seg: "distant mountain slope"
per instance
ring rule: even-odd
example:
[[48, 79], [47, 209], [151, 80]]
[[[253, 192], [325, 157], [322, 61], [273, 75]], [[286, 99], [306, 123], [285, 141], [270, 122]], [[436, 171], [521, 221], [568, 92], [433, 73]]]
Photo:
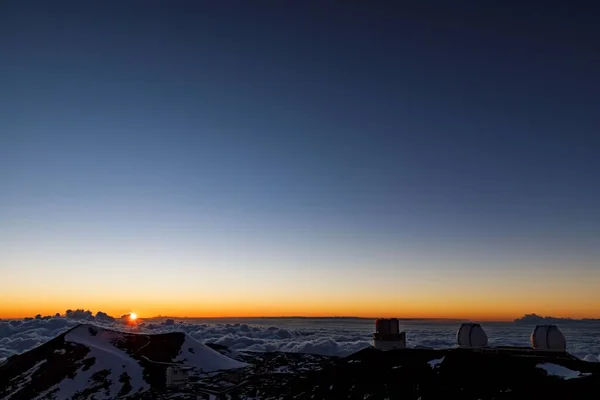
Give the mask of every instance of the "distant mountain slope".
[[205, 372], [246, 367], [247, 364], [230, 358], [182, 333], [172, 333], [153, 335], [145, 335], [114, 331], [87, 324], [83, 324], [28, 352], [8, 359], [0, 368], [0, 399], [30, 399], [34, 398], [63, 399], [77, 398], [114, 399], [122, 396], [145, 392], [151, 389], [159, 389], [165, 387], [165, 370], [170, 365], [185, 366]]

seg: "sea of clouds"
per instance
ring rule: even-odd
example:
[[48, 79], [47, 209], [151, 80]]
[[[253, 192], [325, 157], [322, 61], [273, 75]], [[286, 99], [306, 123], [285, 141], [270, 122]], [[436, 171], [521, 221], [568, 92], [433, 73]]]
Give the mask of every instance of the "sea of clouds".
[[[128, 315], [115, 318], [101, 312], [94, 314], [84, 310], [68, 310], [64, 313], [51, 316], [40, 316], [18, 320], [0, 320], [0, 362], [4, 359], [31, 349], [53, 338], [80, 323], [92, 323], [121, 330], [132, 330], [149, 333], [182, 331], [200, 341], [224, 345], [236, 350], [249, 351], [278, 351], [308, 353], [338, 356], [344, 356], [370, 346], [373, 321], [366, 320], [320, 319], [283, 319], [195, 320], [153, 319], [139, 322], [136, 326], [130, 326]], [[455, 333], [459, 323], [417, 321], [403, 321], [403, 328], [407, 333], [408, 346], [449, 347], [455, 346]], [[588, 361], [600, 362], [600, 341], [596, 335], [598, 325], [575, 324], [560, 326], [567, 339], [569, 352]], [[492, 323], [484, 326], [489, 336], [491, 345], [527, 346], [532, 326]]]

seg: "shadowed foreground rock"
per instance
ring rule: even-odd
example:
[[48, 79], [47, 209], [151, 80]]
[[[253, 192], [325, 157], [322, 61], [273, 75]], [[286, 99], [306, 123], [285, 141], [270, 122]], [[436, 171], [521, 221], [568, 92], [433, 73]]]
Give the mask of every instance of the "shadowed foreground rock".
[[[511, 348], [482, 350], [454, 349], [441, 350], [419, 349], [406, 349], [383, 352], [369, 348], [344, 358], [280, 352], [262, 353], [236, 352], [219, 345], [204, 346], [182, 333], [147, 335], [117, 332], [88, 325], [81, 325], [29, 352], [11, 358], [0, 367], [0, 399], [112, 399], [119, 398], [140, 399], [192, 399], [205, 398], [242, 399], [246, 398], [271, 399], [287, 398], [304, 399], [495, 399], [597, 399], [600, 395], [600, 364], [586, 362], [564, 353], [540, 352]], [[168, 387], [165, 377], [167, 368], [177, 368], [186, 377], [176, 385]]]

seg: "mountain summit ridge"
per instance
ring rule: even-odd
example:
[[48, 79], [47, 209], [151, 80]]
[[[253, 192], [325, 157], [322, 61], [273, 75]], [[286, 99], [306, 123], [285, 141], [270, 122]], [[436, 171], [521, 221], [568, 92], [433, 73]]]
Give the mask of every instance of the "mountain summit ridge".
[[164, 333], [151, 335], [113, 330], [94, 324], [80, 324], [48, 342], [23, 354], [9, 358], [0, 368], [0, 381], [9, 383], [0, 387], [0, 398], [6, 399], [29, 398], [74, 398], [94, 395], [98, 399], [102, 398], [111, 399], [122, 396], [145, 392], [152, 388], [161, 388], [165, 386], [165, 371], [168, 366], [195, 369], [204, 372], [244, 367], [248, 364], [229, 358], [181, 332]]

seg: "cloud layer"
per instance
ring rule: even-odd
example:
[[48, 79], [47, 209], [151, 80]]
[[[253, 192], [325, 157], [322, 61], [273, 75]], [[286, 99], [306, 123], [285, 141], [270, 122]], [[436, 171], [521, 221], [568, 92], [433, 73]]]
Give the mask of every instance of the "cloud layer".
[[[250, 321], [246, 323], [220, 323], [216, 319], [207, 324], [197, 320], [179, 321], [172, 319], [142, 321], [136, 328], [143, 332], [156, 333], [182, 331], [202, 342], [218, 343], [239, 351], [278, 351], [311, 353], [327, 355], [345, 356], [371, 345], [370, 334], [372, 327], [370, 321], [364, 321], [360, 324], [341, 321], [329, 322], [330, 321], [298, 320], [291, 324], [287, 320]], [[62, 315], [28, 318], [21, 320], [0, 320], [0, 360], [33, 348], [53, 338], [81, 322], [91, 322], [105, 326], [122, 329], [133, 329], [126, 324], [127, 318], [114, 318], [102, 312], [94, 314], [89, 310], [68, 310]], [[455, 331], [458, 324], [428, 322], [405, 324], [404, 328], [407, 332], [407, 339], [410, 346], [451, 347], [455, 345]], [[569, 352], [588, 361], [600, 361], [600, 344], [593, 333], [599, 328], [595, 325], [588, 327], [579, 324], [575, 327], [561, 326], [567, 338]], [[496, 324], [485, 327], [492, 345], [508, 345], [527, 346], [531, 327], [511, 324]]]

